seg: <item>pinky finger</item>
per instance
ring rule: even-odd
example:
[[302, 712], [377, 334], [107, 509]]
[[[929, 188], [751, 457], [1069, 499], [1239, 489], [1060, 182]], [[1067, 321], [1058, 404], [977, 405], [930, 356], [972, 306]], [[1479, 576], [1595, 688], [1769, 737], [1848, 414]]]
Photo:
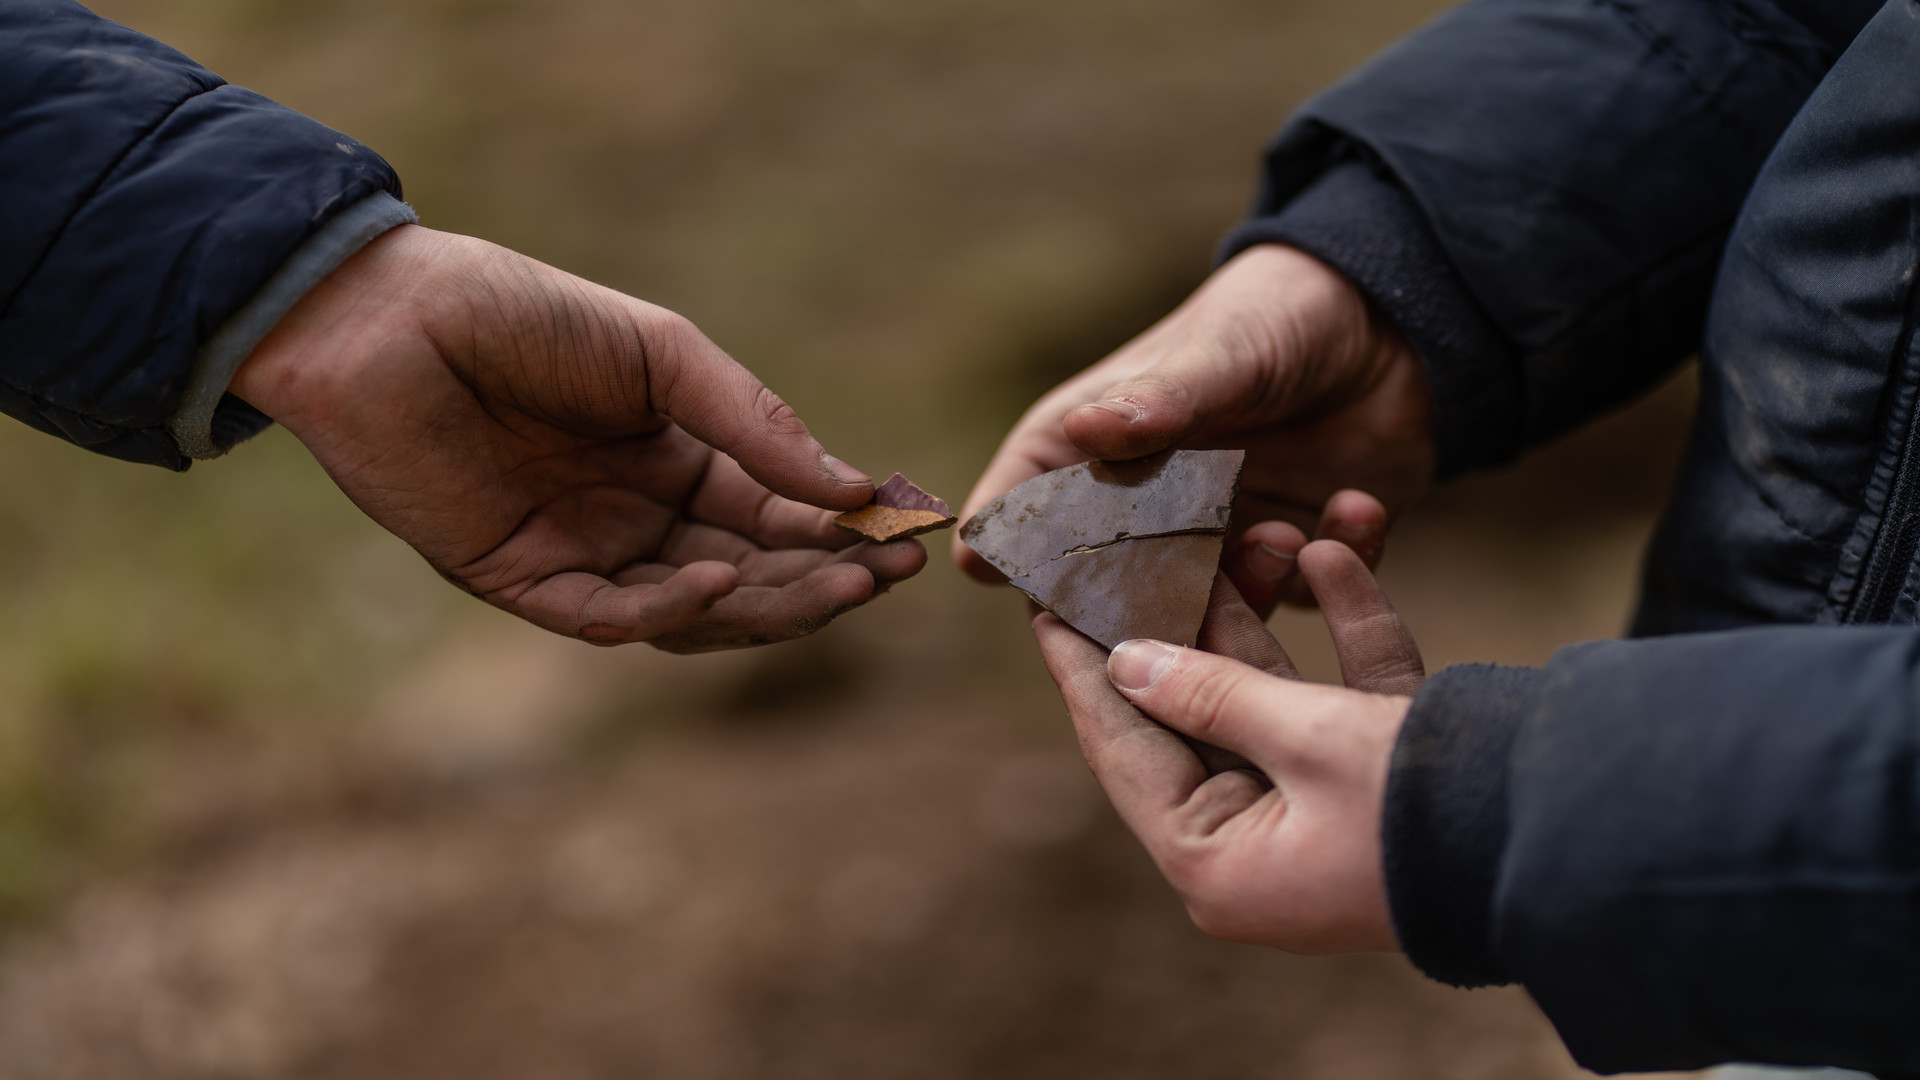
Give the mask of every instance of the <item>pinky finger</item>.
[[503, 607], [549, 630], [600, 645], [615, 645], [652, 639], [676, 631], [700, 619], [715, 603], [733, 592], [738, 584], [738, 570], [728, 563], [707, 561], [688, 564], [658, 584], [617, 585], [598, 575], [582, 572], [567, 572], [548, 577]]

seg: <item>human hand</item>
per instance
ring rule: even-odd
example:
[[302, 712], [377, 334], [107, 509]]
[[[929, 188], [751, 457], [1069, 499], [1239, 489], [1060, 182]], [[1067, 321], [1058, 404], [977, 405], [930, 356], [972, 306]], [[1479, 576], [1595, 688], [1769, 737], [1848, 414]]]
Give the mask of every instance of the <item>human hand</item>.
[[643, 640], [670, 651], [689, 652], [769, 643], [807, 634], [924, 566], [925, 550], [915, 541], [870, 545], [831, 525], [832, 511], [857, 508], [872, 497], [871, 479], [826, 454], [791, 409], [682, 317], [477, 240], [405, 225], [380, 237], [315, 287], [248, 357], [230, 390], [292, 431], [356, 505], [411, 545], [454, 585], [549, 630], [604, 645]]
[[[1237, 521], [1284, 521], [1319, 538], [1341, 540], [1376, 565], [1388, 520], [1412, 503], [1428, 487], [1435, 467], [1429, 386], [1422, 361], [1399, 334], [1374, 314], [1350, 282], [1324, 263], [1287, 246], [1258, 245], [1223, 265], [1186, 303], [1135, 340], [1042, 397], [1013, 427], [967, 499], [962, 519], [1026, 479], [1090, 459], [1127, 460], [1173, 447], [1246, 449]], [[1000, 574], [956, 538], [953, 555], [964, 570], [983, 581], [1000, 581]], [[1262, 570], [1259, 550], [1237, 536], [1228, 544], [1227, 566], [1247, 561]], [[1380, 514], [1335, 495], [1347, 487], [1377, 492]], [[1277, 592], [1304, 603], [1309, 593], [1290, 573]]]
[[1319, 601], [1340, 658], [1346, 688], [1301, 682], [1282, 648], [1224, 578], [1217, 581], [1199, 651], [1151, 641], [1125, 642], [1111, 655], [1049, 614], [1034, 620], [1041, 651], [1073, 718], [1085, 758], [1116, 808], [1184, 901], [1196, 925], [1213, 936], [1304, 953], [1396, 949], [1386, 895], [1380, 836], [1382, 804], [1392, 749], [1424, 670], [1417, 648], [1358, 556], [1338, 543], [1316, 542], [1299, 551], [1300, 576]]

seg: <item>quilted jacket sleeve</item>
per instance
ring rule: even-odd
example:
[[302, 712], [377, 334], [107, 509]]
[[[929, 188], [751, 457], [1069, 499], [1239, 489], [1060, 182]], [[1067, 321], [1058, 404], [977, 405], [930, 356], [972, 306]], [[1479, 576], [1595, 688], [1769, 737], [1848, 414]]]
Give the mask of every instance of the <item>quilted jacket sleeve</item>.
[[1872, 0], [1476, 0], [1456, 8], [1307, 103], [1270, 144], [1254, 214], [1226, 239], [1224, 256], [1263, 241], [1293, 244], [1337, 266], [1406, 331], [1427, 361], [1435, 389], [1441, 470], [1446, 475], [1500, 461], [1632, 396], [1697, 348], [1714, 270], [1741, 201], [1771, 147], [1845, 45], [1880, 5]]
[[1694, 1068], [1727, 1061], [1849, 1066], [1887, 1077], [1920, 1074], [1920, 747], [1920, 632], [1912, 628], [1781, 627], [1571, 646], [1542, 670], [1457, 667], [1441, 672], [1420, 692], [1396, 750], [1386, 809], [1387, 870], [1396, 928], [1412, 959], [1430, 974], [1458, 985], [1523, 982], [1583, 1065], [1602, 1072]]
[[386, 228], [412, 219], [393, 169], [366, 146], [254, 93], [228, 84], [169, 47], [97, 16], [70, 0], [0, 0], [0, 329], [0, 411], [82, 446], [123, 459], [183, 470], [193, 457], [213, 456], [266, 425], [267, 419], [223, 391], [247, 351], [318, 278]]

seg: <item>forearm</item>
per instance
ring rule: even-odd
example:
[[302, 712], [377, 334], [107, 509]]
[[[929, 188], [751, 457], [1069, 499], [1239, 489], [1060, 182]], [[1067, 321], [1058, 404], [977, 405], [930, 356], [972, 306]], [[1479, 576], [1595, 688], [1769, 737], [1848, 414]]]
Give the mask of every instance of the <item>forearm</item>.
[[[1920, 1009], [1920, 815], [1920, 632], [1787, 628], [1580, 646], [1561, 652], [1543, 673], [1512, 675], [1458, 668], [1437, 676], [1416, 702], [1397, 751], [1384, 830], [1390, 887], [1403, 946], [1433, 974], [1459, 981], [1519, 981], [1528, 987], [1583, 1064], [1602, 1071], [1685, 1068], [1729, 1060], [1840, 1065], [1901, 1072], [1920, 1068], [1920, 1038], [1910, 1022]], [[1514, 721], [1488, 738], [1462, 736], [1484, 716]], [[1435, 921], [1416, 905], [1454, 914]]]

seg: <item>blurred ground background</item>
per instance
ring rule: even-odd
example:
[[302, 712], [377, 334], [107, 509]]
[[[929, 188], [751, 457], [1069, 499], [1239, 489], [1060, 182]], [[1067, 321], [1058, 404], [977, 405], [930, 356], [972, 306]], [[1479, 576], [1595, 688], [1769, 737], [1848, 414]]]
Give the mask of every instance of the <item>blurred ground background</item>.
[[[1085, 775], [1013, 595], [963, 584], [939, 543], [927, 573], [812, 640], [746, 654], [681, 659], [551, 640], [444, 587], [408, 550], [364, 521], [281, 431], [181, 477], [114, 463], [9, 424], [0, 433], [0, 1078], [358, 1078], [1561, 1077], [1579, 1074], [1523, 993], [1447, 991], [1390, 957], [1299, 959], [1200, 937]], [[1151, 322], [1204, 276], [1211, 244], [1249, 197], [1259, 143], [1295, 102], [1438, 8], [1432, 0], [808, 0], [101, 0], [97, 8], [373, 145], [397, 164], [427, 224], [483, 236], [686, 313], [788, 398], [834, 451], [881, 476], [897, 468], [958, 503], [1003, 430], [1033, 396]], [[1648, 401], [1512, 471], [1443, 489], [1397, 533], [1384, 578], [1436, 666], [1460, 659], [1541, 662], [1561, 643], [1619, 633], [1630, 606], [1638, 552], [1667, 485], [1692, 393], [1682, 377]], [[1284, 614], [1275, 625], [1312, 674], [1335, 670], [1313, 617]]]

